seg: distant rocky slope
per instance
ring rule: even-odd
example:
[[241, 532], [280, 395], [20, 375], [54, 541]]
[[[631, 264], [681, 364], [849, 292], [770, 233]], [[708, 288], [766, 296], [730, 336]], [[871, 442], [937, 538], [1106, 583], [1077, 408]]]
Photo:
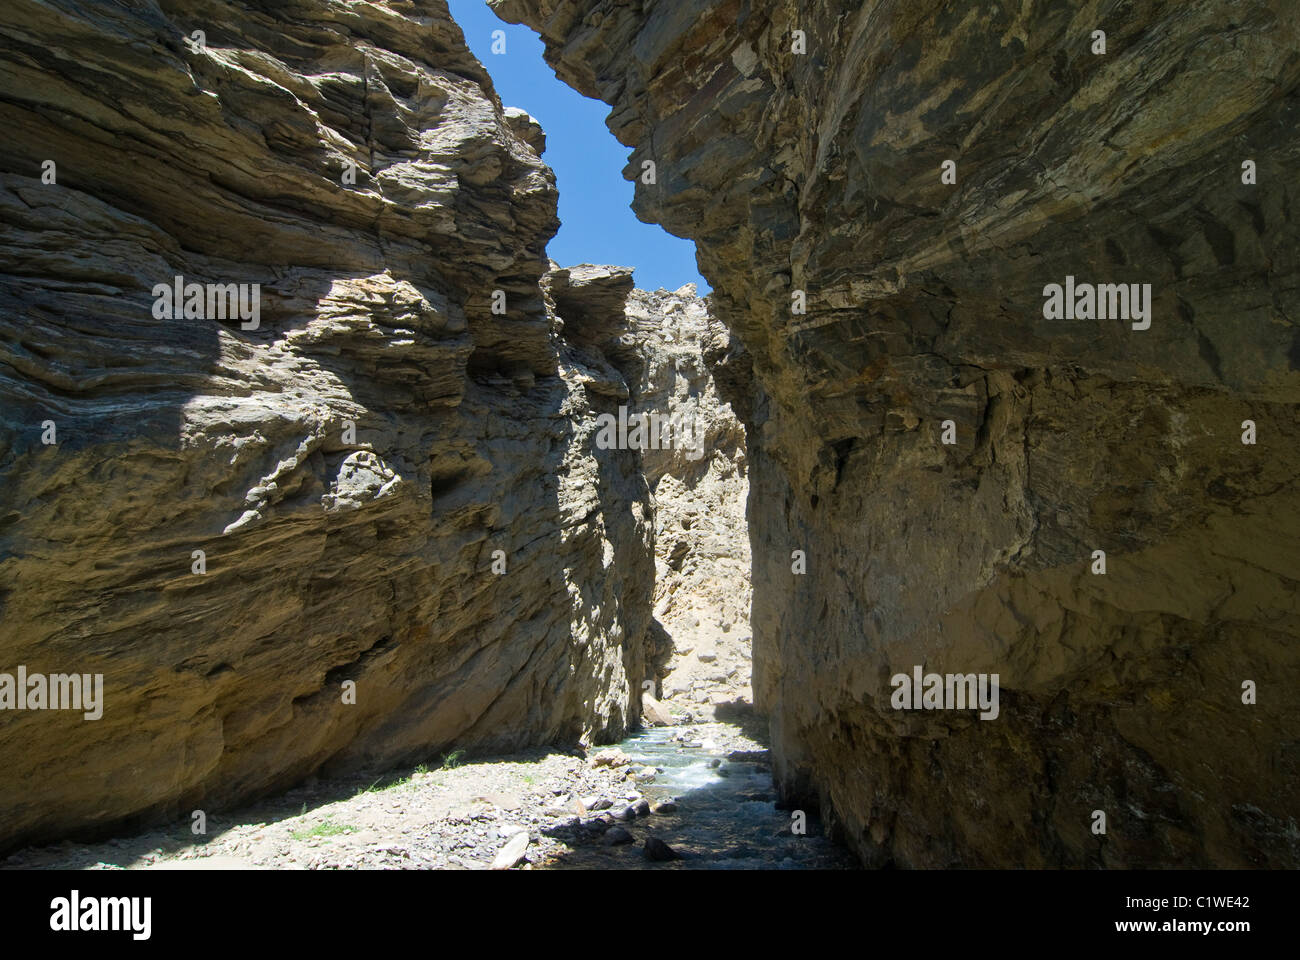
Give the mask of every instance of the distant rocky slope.
[[663, 627], [672, 644], [667, 657], [656, 659], [660, 695], [681, 715], [712, 718], [715, 706], [751, 702], [750, 553], [745, 516], [748, 488], [744, 427], [719, 392], [712, 372], [721, 367], [731, 347], [730, 336], [690, 284], [674, 292], [634, 290], [627, 301], [628, 334], [641, 361], [627, 370], [635, 411], [669, 419], [674, 444], [668, 448], [642, 452], [645, 475], [655, 499], [655, 625]]
[[[353, 4], [339, 0], [122, 4], [15, 1], [0, 11], [0, 156], [0, 674], [103, 674], [102, 718], [87, 721], [76, 709], [0, 711], [0, 848], [136, 820], [178, 819], [323, 773], [433, 756], [442, 750], [618, 738], [636, 718], [645, 670], [654, 573], [652, 503], [637, 451], [603, 450], [591, 441], [597, 407], [625, 386], [599, 352], [563, 339], [563, 311], [622, 328], [623, 310], [604, 311], [600, 290], [569, 289], [561, 312], [542, 288], [545, 244], [557, 226], [555, 180], [538, 157], [542, 131], [521, 111], [505, 111], [442, 1]], [[179, 276], [182, 284], [241, 284], [259, 312], [219, 319], [207, 297], [171, 318], [165, 298]]]
[[647, 678], [655, 682], [654, 696], [666, 697], [679, 716], [711, 717], [716, 703], [750, 702], [750, 557], [745, 514], [748, 487], [744, 427], [717, 389], [714, 373], [725, 377], [733, 347], [728, 333], [690, 283], [675, 292], [634, 290], [632, 268], [588, 265], [551, 269], [542, 282], [563, 320], [564, 335], [576, 356], [587, 361], [588, 394], [601, 397], [594, 409], [631, 444], [640, 443], [641, 466], [653, 498], [655, 533], [654, 619], [650, 625]]
[[[988, 4], [766, 0], [490, 0], [502, 18], [535, 28], [560, 79], [611, 104], [610, 128], [630, 148], [638, 214], [696, 242], [716, 313], [739, 340], [720, 384], [748, 428], [756, 698], [770, 718], [782, 790], [794, 803], [820, 801], [867, 864], [909, 866], [1300, 866], [1297, 783], [1300, 773], [1300, 495], [1300, 264], [1295, 171], [1300, 160], [1300, 20], [1272, 2]], [[914, 670], [1000, 675], [1000, 716], [984, 722], [967, 710], [895, 710], [891, 677]], [[1095, 302], [1061, 318], [1049, 285], [1150, 284], [1149, 310], [1114, 299], [1102, 320]]]

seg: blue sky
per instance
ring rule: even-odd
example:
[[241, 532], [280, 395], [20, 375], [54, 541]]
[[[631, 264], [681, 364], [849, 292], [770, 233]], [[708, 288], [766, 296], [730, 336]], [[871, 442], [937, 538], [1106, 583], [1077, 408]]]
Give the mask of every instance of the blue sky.
[[[641, 223], [630, 208], [634, 186], [621, 176], [630, 152], [611, 135], [604, 122], [610, 107], [599, 101], [585, 98], [558, 80], [543, 59], [543, 44], [530, 29], [501, 22], [482, 0], [449, 0], [450, 11], [464, 32], [469, 47], [489, 72], [504, 105], [523, 108], [540, 122], [548, 139], [543, 157], [556, 173], [559, 190], [559, 216], [563, 225], [548, 246], [548, 255], [563, 267], [586, 262], [633, 266], [637, 287], [673, 289], [694, 281], [702, 295], [710, 289], [696, 269], [694, 243], [672, 236], [657, 225]], [[492, 54], [492, 32], [505, 30], [506, 53]]]

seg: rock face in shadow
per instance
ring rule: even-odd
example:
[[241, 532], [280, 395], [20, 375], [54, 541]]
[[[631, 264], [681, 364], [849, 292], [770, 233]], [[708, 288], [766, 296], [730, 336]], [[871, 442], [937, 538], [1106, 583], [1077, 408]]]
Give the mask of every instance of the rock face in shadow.
[[[909, 866], [1298, 866], [1300, 561], [1300, 349], [1295, 169], [1300, 160], [1298, 22], [1272, 2], [1059, 5], [763, 0], [617, 3], [594, 0], [492, 0], [501, 17], [536, 28], [560, 79], [613, 105], [608, 124], [631, 153], [638, 214], [696, 242], [715, 311], [740, 341], [718, 382], [748, 426], [756, 700], [770, 716], [779, 785], [792, 802], [821, 802], [866, 864]], [[895, 710], [891, 678], [919, 667], [941, 674], [999, 674], [1000, 715], [981, 721], [971, 710]], [[1080, 308], [1079, 319], [1054, 316], [1048, 285], [1150, 284], [1149, 311]], [[1251, 420], [1258, 442], [1241, 442]]]
[[[598, 393], [542, 289], [545, 243], [557, 226], [554, 177], [537, 155], [542, 133], [523, 111], [505, 111], [443, 3], [187, 2], [123, 5], [16, 1], [0, 12], [0, 121], [5, 127], [0, 202], [0, 674], [103, 674], [102, 718], [67, 709], [0, 710], [0, 847], [150, 820], [178, 820], [322, 774], [433, 757], [440, 752], [620, 738], [638, 712], [654, 575], [652, 502], [635, 451], [601, 451], [591, 440]], [[169, 316], [160, 298], [179, 276], [185, 284], [245, 284], [247, 315], [219, 314], [227, 290]]]

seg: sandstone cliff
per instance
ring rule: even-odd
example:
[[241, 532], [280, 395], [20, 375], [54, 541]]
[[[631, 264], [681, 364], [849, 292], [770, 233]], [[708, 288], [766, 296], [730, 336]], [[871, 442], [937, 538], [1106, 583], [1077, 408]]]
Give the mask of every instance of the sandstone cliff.
[[[591, 440], [595, 411], [617, 379], [591, 373], [592, 351], [568, 345], [542, 285], [545, 243], [557, 225], [555, 181], [538, 156], [542, 133], [525, 113], [504, 109], [441, 0], [358, 4], [329, 0], [273, 4], [203, 0], [124, 5], [18, 0], [0, 12], [0, 157], [0, 672], [103, 674], [103, 715], [94, 721], [71, 709], [0, 712], [0, 848], [136, 820], [178, 818], [288, 785], [306, 775], [429, 757], [442, 750], [618, 738], [637, 715], [653, 586], [651, 498], [635, 451], [601, 451]], [[170, 318], [154, 287], [185, 283], [257, 285], [258, 316], [215, 319], [210, 306]], [[580, 290], [563, 307], [600, 319]]]
[[[1298, 866], [1300, 575], [1300, 345], [1294, 171], [1300, 158], [1300, 23], [1288, 5], [1269, 1], [1065, 4], [796, 0], [491, 0], [501, 17], [536, 28], [560, 79], [611, 104], [609, 127], [630, 148], [638, 214], [696, 242], [716, 313], [740, 341], [719, 379], [748, 430], [756, 697], [770, 717], [782, 789], [795, 804], [819, 799], [867, 864], [911, 866]], [[891, 708], [891, 677], [919, 666], [942, 673], [999, 673], [1002, 712], [990, 722], [965, 711], [909, 712]], [[1048, 320], [1043, 291], [1067, 279], [1152, 286], [1148, 328], [1142, 318]], [[1257, 444], [1242, 443], [1245, 420], [1257, 427]]]

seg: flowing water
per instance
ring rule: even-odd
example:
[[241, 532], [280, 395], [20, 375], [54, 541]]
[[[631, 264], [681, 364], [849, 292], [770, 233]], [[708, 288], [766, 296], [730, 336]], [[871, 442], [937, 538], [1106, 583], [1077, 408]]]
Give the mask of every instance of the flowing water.
[[[675, 813], [661, 813], [620, 825], [633, 834], [633, 845], [581, 847], [551, 863], [551, 868], [580, 867], [634, 868], [644, 866], [705, 869], [819, 869], [856, 867], [856, 862], [842, 849], [824, 838], [819, 821], [810, 812], [805, 835], [792, 834], [792, 811], [777, 810], [768, 752], [729, 724], [713, 723], [685, 727], [656, 727], [631, 736], [617, 746], [631, 758], [634, 768], [653, 767], [660, 769], [654, 780], [636, 788], [653, 806], [670, 799], [678, 804]], [[640, 851], [647, 837], [657, 837], [683, 856], [683, 860], [652, 864]]]

